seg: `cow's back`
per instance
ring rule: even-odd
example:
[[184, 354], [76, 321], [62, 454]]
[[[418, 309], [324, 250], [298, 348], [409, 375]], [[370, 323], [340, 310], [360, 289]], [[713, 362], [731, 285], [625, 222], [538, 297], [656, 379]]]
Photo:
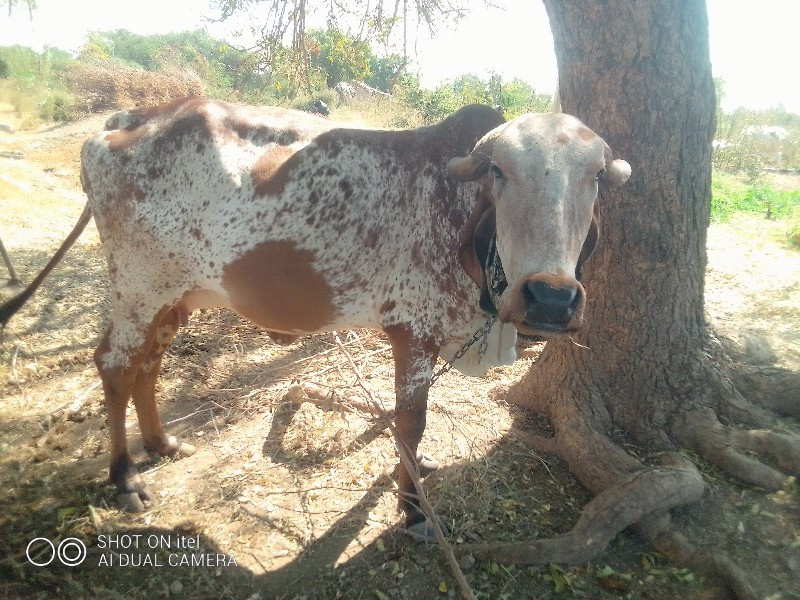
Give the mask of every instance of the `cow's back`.
[[154, 109], [122, 113], [109, 121], [111, 128], [88, 141], [83, 151], [83, 180], [107, 254], [113, 287], [137, 301], [163, 307], [183, 299], [189, 309], [212, 305], [228, 306], [271, 330], [296, 333], [356, 326], [381, 327], [395, 320], [408, 320], [412, 311], [428, 310], [468, 285], [455, 260], [458, 234], [475, 199], [477, 185], [455, 185], [445, 174], [447, 159], [468, 153], [477, 138], [496, 125], [484, 107], [458, 122], [401, 132], [349, 128], [311, 115], [271, 107], [251, 108], [197, 99]]

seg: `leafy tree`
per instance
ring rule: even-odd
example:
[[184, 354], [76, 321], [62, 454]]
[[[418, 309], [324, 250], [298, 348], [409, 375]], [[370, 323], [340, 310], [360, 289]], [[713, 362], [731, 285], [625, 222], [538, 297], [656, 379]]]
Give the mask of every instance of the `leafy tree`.
[[[215, 0], [211, 3], [217, 7], [221, 22], [245, 11], [254, 24], [250, 31], [259, 40], [254, 50], [264, 68], [287, 73], [292, 81], [308, 89], [313, 88], [313, 76], [312, 59], [314, 47], [309, 45], [309, 38], [306, 31], [306, 16], [312, 4], [327, 11], [328, 28], [338, 28], [340, 23], [357, 23], [352, 38], [359, 40], [375, 40], [388, 46], [395, 31], [402, 25], [402, 64], [408, 64], [408, 25], [412, 22], [422, 24], [431, 33], [435, 32], [438, 25], [456, 20], [465, 14], [466, 9], [453, 3], [458, 0], [378, 0], [366, 4], [358, 0], [341, 0], [328, 4], [306, 0]], [[285, 40], [291, 38], [290, 51], [286, 51]]]
[[500, 105], [502, 108], [506, 117], [510, 119], [527, 112], [548, 112], [552, 103], [552, 97], [548, 94], [538, 94], [532, 86], [526, 82], [516, 78], [507, 83], [501, 83], [499, 90]]
[[370, 60], [371, 50], [368, 43], [357, 40], [335, 26], [322, 30], [311, 30], [307, 36], [307, 45], [313, 68], [318, 69], [324, 74], [328, 87], [334, 87], [338, 82], [346, 81], [363, 80], [370, 72]]
[[399, 54], [390, 54], [383, 57], [379, 57], [370, 52], [369, 61], [369, 74], [365, 79], [365, 83], [375, 88], [385, 92], [391, 92], [399, 80], [400, 75], [404, 72], [408, 61]]

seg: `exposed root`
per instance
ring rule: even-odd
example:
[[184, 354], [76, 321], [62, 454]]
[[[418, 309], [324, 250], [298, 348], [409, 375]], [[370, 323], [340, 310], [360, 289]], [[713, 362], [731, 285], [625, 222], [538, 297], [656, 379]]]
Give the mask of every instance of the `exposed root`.
[[591, 560], [604, 550], [612, 539], [625, 528], [646, 518], [665, 513], [671, 508], [696, 501], [701, 497], [705, 487], [701, 474], [691, 463], [675, 455], [665, 455], [665, 463], [673, 463], [641, 470], [623, 478], [614, 485], [598, 494], [585, 508], [577, 524], [569, 533], [555, 538], [525, 542], [471, 544], [460, 547], [465, 552], [472, 552], [476, 557], [514, 563], [527, 564], [556, 562], [563, 563], [583, 563]]
[[800, 401], [800, 372], [774, 367], [763, 367], [737, 364], [730, 371], [730, 375], [737, 388], [744, 396], [755, 399], [759, 404], [780, 414], [800, 419]]
[[725, 555], [700, 551], [683, 536], [672, 528], [671, 520], [668, 514], [664, 514], [658, 518], [646, 519], [636, 525], [636, 531], [671, 562], [689, 567], [696, 571], [700, 571], [717, 580], [729, 589], [737, 600], [755, 600], [758, 596], [748, 581], [747, 575], [729, 559]]
[[558, 447], [556, 438], [536, 435], [522, 430], [515, 427], [509, 431], [512, 435], [524, 443], [530, 446], [539, 452], [551, 454], [557, 454]]
[[353, 413], [358, 412], [370, 414], [374, 416], [391, 416], [392, 411], [386, 410], [360, 398], [354, 396], [343, 398], [332, 389], [324, 387], [308, 382], [290, 384], [284, 398], [297, 405], [305, 401], [312, 402], [324, 410]]
[[776, 465], [782, 472], [800, 476], [800, 437], [793, 434], [784, 433], [767, 430], [744, 430], [732, 429], [730, 433], [731, 441], [740, 449], [755, 452], [762, 455]]
[[787, 466], [791, 472], [796, 472], [799, 458], [798, 449], [800, 445], [795, 437], [771, 432], [756, 432], [728, 427], [719, 422], [712, 410], [696, 410], [683, 413], [673, 429], [681, 443], [702, 455], [706, 459], [727, 472], [747, 483], [761, 487], [769, 491], [778, 491], [792, 482], [794, 478], [749, 456], [744, 455], [740, 451], [755, 450], [761, 452]]

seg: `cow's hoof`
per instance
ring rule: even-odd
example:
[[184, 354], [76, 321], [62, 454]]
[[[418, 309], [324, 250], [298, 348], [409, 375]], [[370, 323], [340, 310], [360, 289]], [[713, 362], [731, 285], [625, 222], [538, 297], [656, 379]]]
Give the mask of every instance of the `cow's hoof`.
[[144, 487], [140, 491], [128, 492], [122, 492], [117, 495], [117, 503], [120, 509], [125, 512], [136, 513], [146, 511], [145, 501], [152, 505], [154, 497], [148, 488]]
[[[437, 543], [437, 541], [433, 525], [429, 519], [425, 519], [407, 526], [401, 531], [417, 542], [431, 543]], [[441, 518], [437, 518], [440, 528], [445, 536], [449, 536], [449, 529]]]
[[417, 455], [416, 459], [420, 477], [423, 478], [438, 470], [439, 464], [437, 460], [427, 453], [421, 452]]
[[165, 441], [159, 444], [146, 444], [146, 448], [150, 453], [174, 458], [179, 458], [193, 455], [196, 451], [196, 447], [183, 441], [175, 436], [167, 436]]

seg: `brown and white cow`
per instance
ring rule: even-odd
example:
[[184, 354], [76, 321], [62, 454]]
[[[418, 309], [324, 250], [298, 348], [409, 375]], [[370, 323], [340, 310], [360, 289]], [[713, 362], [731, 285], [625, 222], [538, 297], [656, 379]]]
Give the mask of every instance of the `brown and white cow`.
[[[619, 186], [631, 175], [628, 163], [614, 159], [604, 141], [574, 117], [561, 114], [524, 115], [507, 123], [490, 107], [466, 106], [437, 125], [406, 131], [386, 131], [349, 127], [304, 113], [268, 107], [243, 107], [206, 99], [191, 99], [153, 108], [121, 112], [83, 146], [81, 179], [89, 200], [80, 221], [51, 261], [23, 293], [0, 308], [0, 322], [5, 324], [55, 265], [93, 215], [100, 233], [111, 283], [112, 321], [94, 355], [105, 393], [111, 441], [110, 476], [124, 508], [140, 511], [151, 497], [130, 458], [125, 433], [125, 407], [132, 396], [146, 448], [164, 454], [191, 454], [195, 449], [164, 432], [153, 398], [162, 355], [192, 310], [226, 306], [283, 339], [313, 332], [362, 327], [385, 331], [395, 358], [396, 426], [401, 439], [414, 456], [424, 430], [428, 390], [436, 356], [450, 357], [486, 320], [485, 311], [498, 313], [482, 355], [475, 343], [455, 367], [477, 376], [492, 366], [512, 362], [517, 333], [548, 336], [573, 332], [582, 326], [585, 293], [576, 276], [598, 237], [593, 216], [600, 181]], [[399, 485], [407, 526], [424, 534], [427, 525], [414, 499], [410, 473], [400, 468]]]

